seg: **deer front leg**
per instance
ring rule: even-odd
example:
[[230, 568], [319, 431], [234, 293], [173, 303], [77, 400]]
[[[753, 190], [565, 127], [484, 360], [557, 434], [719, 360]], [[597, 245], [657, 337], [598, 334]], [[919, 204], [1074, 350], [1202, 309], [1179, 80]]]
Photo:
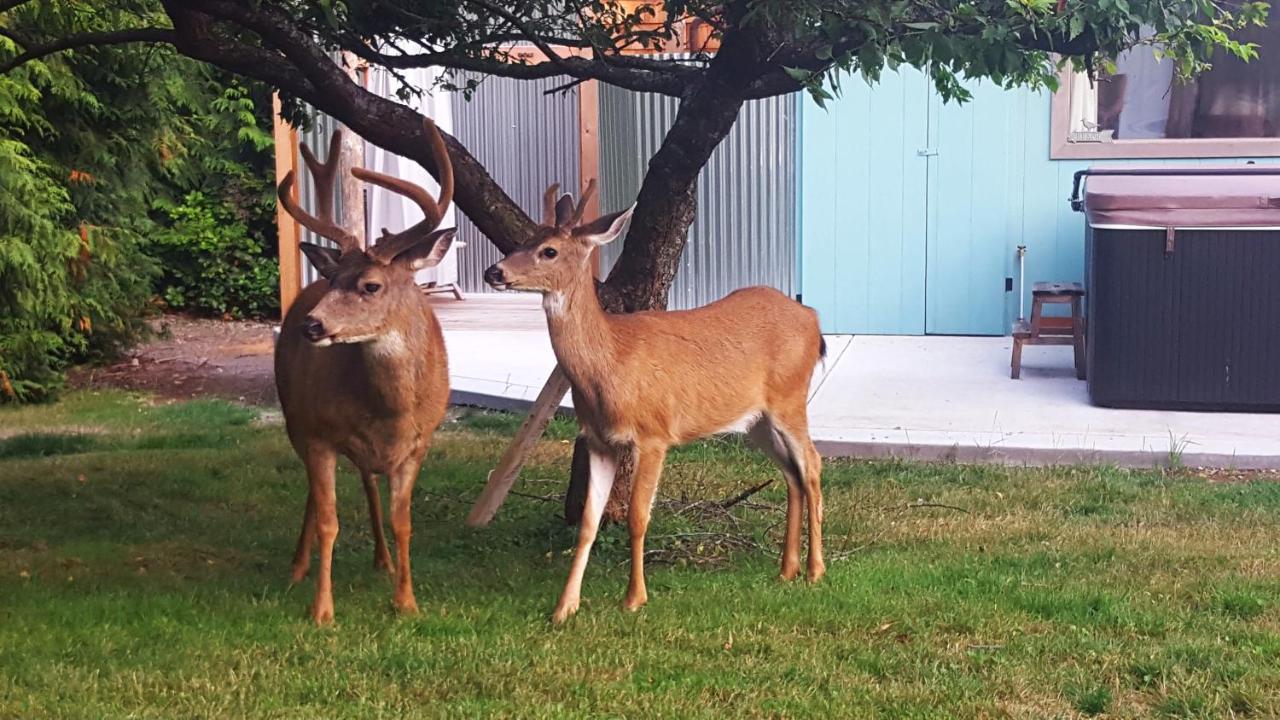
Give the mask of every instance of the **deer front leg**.
[[335, 476], [337, 455], [329, 448], [309, 448], [305, 459], [310, 487], [310, 495], [314, 503], [314, 512], [317, 538], [319, 542], [319, 570], [316, 581], [316, 593], [311, 612], [312, 620], [321, 625], [332, 623], [334, 615], [331, 576], [332, 554], [339, 528], [336, 510], [336, 485]]
[[305, 578], [309, 571], [311, 556], [312, 543], [315, 537], [315, 506], [313, 494], [309, 487], [304, 512], [303, 525], [298, 539], [292, 564], [290, 584], [298, 584]]
[[420, 467], [420, 462], [415, 460], [404, 463], [389, 475], [391, 490], [391, 521], [396, 547], [397, 565], [393, 603], [397, 610], [403, 613], [416, 613], [418, 609], [413, 589], [410, 567], [410, 549], [412, 492]]
[[361, 476], [367, 500], [374, 542], [374, 567], [392, 574], [392, 561], [385, 538], [381, 502], [376, 474], [361, 471]]
[[579, 537], [568, 580], [552, 616], [552, 623], [561, 624], [576, 612], [580, 603], [581, 586], [591, 548], [597, 535], [601, 517], [612, 488], [617, 467], [616, 454], [610, 449], [603, 449], [592, 446], [589, 452], [590, 477], [583, 514], [579, 526]]
[[638, 447], [634, 473], [628, 520], [631, 548], [631, 572], [629, 585], [623, 604], [625, 610], [636, 611], [648, 601], [644, 569], [645, 538], [650, 520], [652, 507], [667, 451], [665, 446]]

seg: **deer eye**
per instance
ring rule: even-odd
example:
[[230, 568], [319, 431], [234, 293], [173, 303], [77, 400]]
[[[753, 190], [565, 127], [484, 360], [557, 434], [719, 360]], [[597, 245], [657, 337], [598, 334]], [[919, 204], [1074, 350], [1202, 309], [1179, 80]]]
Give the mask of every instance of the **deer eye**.
[[546, 247], [540, 251], [539, 255], [546, 259], [553, 259], [558, 256], [558, 251], [552, 247]]
[[367, 282], [363, 284], [362, 289], [365, 294], [371, 295], [377, 293], [382, 288], [381, 284], [374, 282]]

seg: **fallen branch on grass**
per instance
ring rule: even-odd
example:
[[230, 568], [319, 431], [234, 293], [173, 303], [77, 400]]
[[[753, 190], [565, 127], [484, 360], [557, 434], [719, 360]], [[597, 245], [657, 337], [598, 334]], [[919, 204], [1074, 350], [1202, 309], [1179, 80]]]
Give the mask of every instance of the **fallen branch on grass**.
[[920, 508], [937, 508], [953, 510], [967, 514], [971, 512], [965, 508], [939, 503], [927, 503], [923, 501], [919, 501], [901, 506], [890, 506], [883, 509], [887, 511], [892, 510], [901, 511]]
[[545, 496], [526, 493], [514, 490], [510, 490], [508, 494], [539, 501], [561, 504], [563, 503], [563, 496]]
[[727, 510], [741, 503], [762, 490], [774, 482], [774, 478], [771, 478], [731, 498], [719, 502], [720, 507]]
[[716, 532], [707, 531], [679, 533], [650, 537], [649, 541], [659, 544], [671, 543], [666, 547], [659, 547], [645, 551], [646, 562], [665, 564], [680, 564], [705, 566], [726, 564], [731, 553], [745, 551], [764, 551], [765, 549], [750, 536], [740, 533]]

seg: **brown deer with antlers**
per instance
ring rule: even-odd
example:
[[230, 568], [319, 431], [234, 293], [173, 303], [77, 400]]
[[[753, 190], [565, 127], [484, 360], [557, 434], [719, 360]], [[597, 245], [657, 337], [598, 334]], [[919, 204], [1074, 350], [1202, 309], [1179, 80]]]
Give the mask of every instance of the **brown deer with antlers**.
[[816, 583], [824, 573], [821, 530], [823, 506], [820, 482], [821, 460], [809, 437], [806, 404], [811, 375], [825, 351], [816, 313], [770, 287], [741, 289], [703, 308], [674, 312], [605, 313], [597, 297], [591, 257], [593, 249], [618, 237], [631, 215], [631, 208], [580, 225], [594, 180], [576, 208], [569, 194], [556, 199], [558, 186], [549, 187], [544, 200], [544, 222], [520, 248], [487, 270], [484, 279], [494, 288], [541, 291], [555, 356], [571, 383], [574, 408], [589, 444], [590, 480], [570, 576], [551, 619], [561, 624], [578, 609], [584, 572], [623, 449], [636, 453], [628, 520], [631, 545], [631, 576], [623, 607], [634, 611], [647, 602], [644, 568], [644, 542], [662, 466], [670, 446], [733, 429], [746, 429], [754, 442], [779, 465], [787, 481], [788, 499], [781, 577], [788, 581], [798, 576], [803, 513], [808, 515], [807, 579]]
[[313, 538], [319, 542], [320, 567], [311, 617], [318, 625], [332, 622], [331, 559], [338, 528], [335, 491], [337, 456], [347, 456], [358, 469], [365, 487], [375, 539], [375, 565], [390, 571], [392, 562], [383, 533], [377, 475], [387, 475], [391, 493], [390, 514], [396, 549], [394, 606], [404, 612], [416, 612], [409, 562], [411, 493], [434, 432], [446, 413], [449, 392], [446, 352], [440, 327], [427, 299], [414, 282], [415, 271], [441, 262], [452, 242], [455, 229], [436, 230], [453, 196], [451, 164], [441, 136], [429, 120], [424, 131], [441, 174], [441, 191], [438, 200], [422, 188], [399, 179], [355, 167], [352, 175], [412, 198], [423, 211], [425, 219], [398, 234], [385, 231], [373, 247], [363, 250], [357, 236], [334, 223], [332, 201], [340, 139], [335, 132], [327, 162], [318, 161], [304, 143], [302, 155], [317, 184], [317, 217], [302, 210], [293, 197], [293, 172], [279, 183], [278, 198], [286, 211], [309, 230], [338, 244], [337, 250], [302, 242], [302, 250], [323, 278], [305, 288], [284, 318], [275, 354], [276, 383], [290, 441], [305, 465], [310, 486], [304, 520], [293, 563], [292, 581], [299, 582], [309, 571]]

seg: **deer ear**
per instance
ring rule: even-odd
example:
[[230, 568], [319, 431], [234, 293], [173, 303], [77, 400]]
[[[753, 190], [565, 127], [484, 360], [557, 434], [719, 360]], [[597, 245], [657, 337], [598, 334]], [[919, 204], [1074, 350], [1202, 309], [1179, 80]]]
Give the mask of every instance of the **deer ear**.
[[575, 207], [572, 196], [566, 193], [560, 197], [555, 206], [556, 227], [567, 227], [571, 221]]
[[573, 235], [584, 240], [596, 246], [607, 244], [617, 238], [632, 216], [635, 206], [633, 205], [625, 210], [605, 215], [574, 229]]
[[441, 262], [452, 245], [456, 232], [456, 227], [434, 231], [424, 238], [410, 245], [394, 257], [392, 262], [398, 264], [404, 264], [414, 271], [434, 266]]
[[327, 279], [331, 278], [337, 272], [339, 259], [341, 254], [340, 249], [324, 247], [309, 242], [301, 242], [300, 247], [302, 251], [321, 276]]

